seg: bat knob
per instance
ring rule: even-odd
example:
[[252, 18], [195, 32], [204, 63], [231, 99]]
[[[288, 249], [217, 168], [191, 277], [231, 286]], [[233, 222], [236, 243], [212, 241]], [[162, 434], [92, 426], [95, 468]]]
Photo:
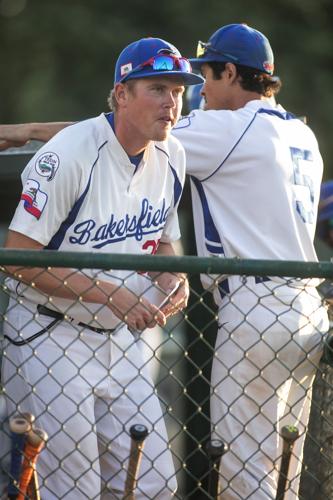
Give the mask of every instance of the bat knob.
[[9, 425], [10, 429], [13, 433], [22, 434], [29, 432], [31, 429], [31, 425], [25, 418], [18, 416], [14, 416], [16, 417], [11, 417], [9, 421]]
[[145, 425], [141, 424], [135, 424], [130, 427], [130, 432], [131, 438], [135, 440], [136, 441], [141, 441], [145, 439], [148, 434], [148, 429]]
[[214, 439], [207, 442], [205, 448], [208, 455], [210, 457], [214, 459], [222, 456], [225, 450], [225, 446], [223, 442], [222, 441], [217, 439]]
[[299, 431], [297, 427], [295, 426], [289, 425], [285, 425], [287, 426], [282, 427], [281, 432], [281, 437], [287, 441], [293, 442], [294, 441], [298, 438], [299, 434]]
[[35, 416], [32, 414], [28, 412], [22, 412], [24, 413], [20, 413], [19, 416], [25, 419], [31, 424], [33, 424], [35, 420]]
[[38, 446], [42, 443], [44, 443], [47, 441], [48, 437], [47, 433], [43, 430], [39, 428], [34, 428], [29, 434], [28, 439], [31, 445], [32, 444], [34, 446]]

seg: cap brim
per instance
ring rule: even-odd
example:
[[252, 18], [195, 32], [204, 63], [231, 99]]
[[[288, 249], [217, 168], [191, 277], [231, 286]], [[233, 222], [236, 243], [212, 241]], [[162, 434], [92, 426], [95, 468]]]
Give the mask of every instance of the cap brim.
[[223, 60], [215, 55], [216, 56], [206, 56], [198, 58], [193, 58], [189, 59], [190, 62], [193, 69], [198, 70], [200, 70], [201, 66], [205, 63], [212, 62], [225, 62], [225, 60]]
[[178, 71], [150, 71], [142, 73], [139, 72], [131, 74], [128, 79], [124, 78], [123, 81], [125, 82], [131, 79], [134, 79], [150, 77], [167, 76], [174, 75], [179, 77], [183, 79], [185, 85], [195, 85], [199, 84], [204, 83], [204, 78], [200, 75], [197, 74]]

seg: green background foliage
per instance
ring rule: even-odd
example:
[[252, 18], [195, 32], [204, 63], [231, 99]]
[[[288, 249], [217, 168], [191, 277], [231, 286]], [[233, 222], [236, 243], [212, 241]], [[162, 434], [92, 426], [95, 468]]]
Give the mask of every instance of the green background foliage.
[[310, 125], [317, 135], [326, 165], [325, 178], [329, 178], [333, 168], [330, 164], [333, 143], [330, 139], [333, 122], [333, 103], [330, 95], [333, 84], [332, 64], [333, 30], [333, 0], [246, 0], [170, 0], [163, 2], [147, 0], [0, 0], [1, 94], [0, 123], [53, 120], [80, 120], [106, 110], [106, 97], [112, 87], [114, 64], [118, 54], [127, 43], [144, 36], [159, 36], [173, 42], [185, 56], [193, 56], [198, 38], [206, 42], [211, 33], [225, 23], [244, 22], [264, 32], [270, 40], [275, 53], [276, 71], [284, 83], [279, 100], [288, 110], [298, 115], [306, 115]]

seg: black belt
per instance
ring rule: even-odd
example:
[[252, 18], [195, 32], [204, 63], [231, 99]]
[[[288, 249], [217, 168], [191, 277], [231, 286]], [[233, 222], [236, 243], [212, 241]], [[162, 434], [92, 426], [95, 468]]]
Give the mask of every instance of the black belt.
[[[37, 305], [37, 310], [39, 314], [46, 316], [51, 317], [59, 321], [66, 319], [70, 322], [72, 321], [66, 317], [63, 313], [50, 309], [47, 307], [40, 304]], [[117, 329], [106, 329], [95, 327], [85, 323], [81, 322], [77, 322], [76, 324], [81, 327], [86, 328], [96, 333], [102, 334], [105, 333], [112, 333]]]
[[[54, 310], [50, 309], [45, 306], [39, 304], [37, 306], [37, 310], [39, 314], [53, 318], [53, 321], [49, 325], [26, 339], [18, 340], [17, 341], [10, 338], [9, 336], [5, 335], [3, 336], [13, 344], [17, 346], [22, 346], [28, 344], [32, 341], [36, 339], [47, 332], [58, 323], [63, 320], [68, 319], [69, 323], [71, 318], [65, 318], [64, 314]], [[114, 332], [117, 329], [105, 329], [94, 327], [82, 322], [77, 322], [76, 324], [92, 331], [99, 334], [110, 333]]]
[[[230, 289], [228, 279], [227, 277], [226, 279], [222, 280], [218, 285], [221, 297], [223, 298], [230, 293]], [[264, 282], [271, 281], [271, 279], [267, 276], [254, 276], [255, 285], [256, 284], [262, 283]]]

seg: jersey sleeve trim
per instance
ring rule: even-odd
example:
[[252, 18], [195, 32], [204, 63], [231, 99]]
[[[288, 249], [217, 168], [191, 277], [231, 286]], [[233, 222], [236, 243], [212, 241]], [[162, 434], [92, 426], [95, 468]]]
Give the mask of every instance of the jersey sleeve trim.
[[279, 118], [285, 120], [289, 120], [296, 119], [296, 117], [295, 115], [291, 113], [286, 111], [282, 112], [274, 109], [261, 108], [256, 112], [262, 114], [267, 114], [278, 117]]

